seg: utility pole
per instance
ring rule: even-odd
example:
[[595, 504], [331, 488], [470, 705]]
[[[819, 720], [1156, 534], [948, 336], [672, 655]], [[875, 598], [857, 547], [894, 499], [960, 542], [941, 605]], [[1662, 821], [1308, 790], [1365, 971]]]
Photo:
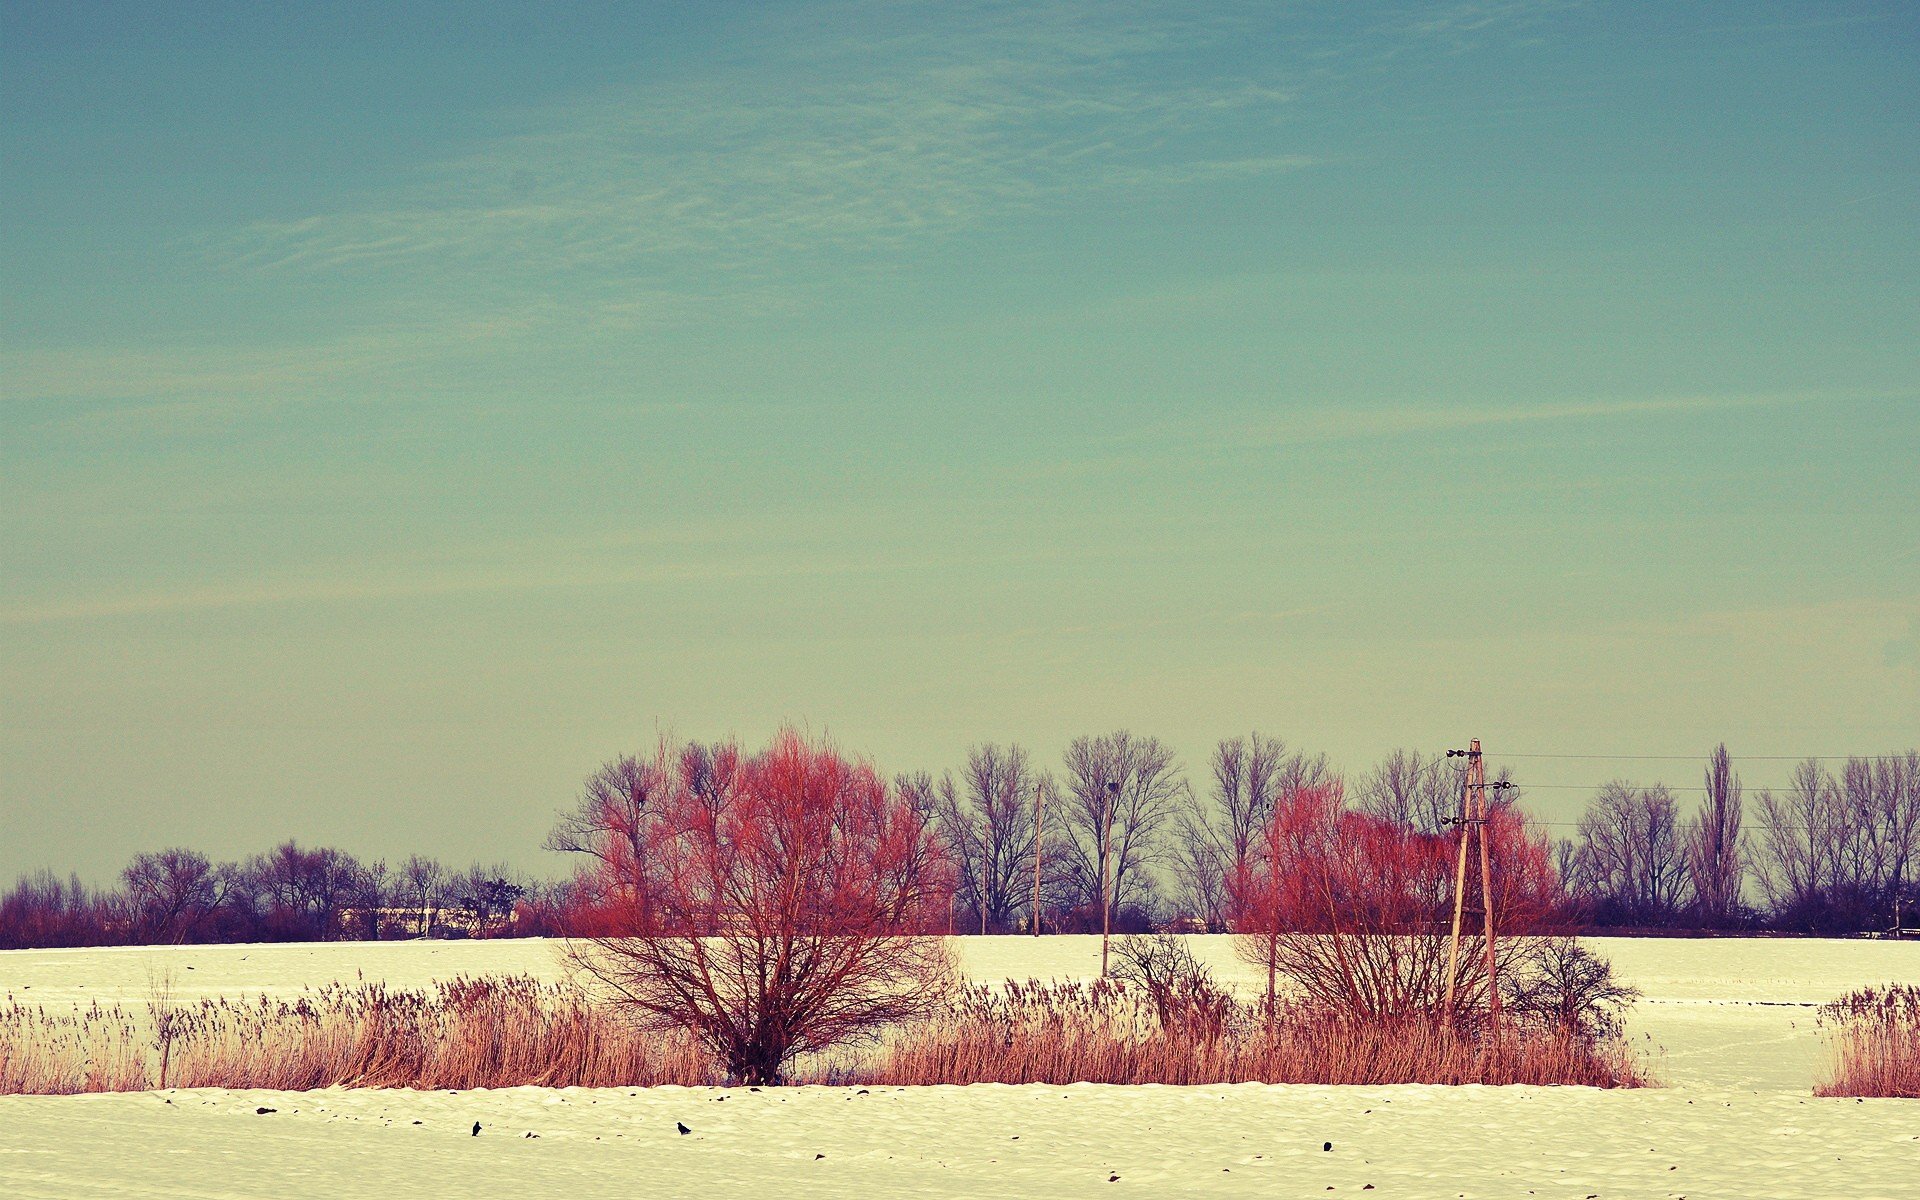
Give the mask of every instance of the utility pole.
[[[1464, 903], [1464, 884], [1468, 851], [1469, 811], [1469, 785], [1463, 781], [1460, 793], [1460, 807], [1455, 822], [1459, 827], [1459, 844], [1453, 890], [1452, 918], [1449, 945], [1444, 1017], [1450, 1024], [1454, 1011], [1456, 986], [1458, 975], [1458, 955]], [[1449, 750], [1446, 755], [1453, 757], [1458, 755], [1459, 751]]]
[[1467, 757], [1468, 763], [1461, 796], [1460, 835], [1456, 865], [1444, 1016], [1450, 1021], [1454, 1013], [1459, 963], [1459, 950], [1465, 906], [1470, 838], [1478, 842], [1480, 869], [1480, 896], [1489, 1008], [1489, 1035], [1498, 1034], [1500, 1007], [1494, 903], [1491, 881], [1491, 853], [1485, 832], [1488, 821], [1487, 785], [1480, 740], [1472, 739], [1468, 750], [1447, 750], [1447, 757]]
[[1044, 781], [1035, 785], [1036, 830], [1035, 835], [1033, 901], [1031, 933], [1035, 938], [1041, 935], [1041, 924], [1042, 869], [1044, 854], [1044, 810], [1047, 786]]
[[1100, 853], [1100, 890], [1102, 907], [1101, 978], [1106, 978], [1108, 974], [1110, 931], [1112, 907], [1108, 873], [1113, 819], [1120, 787], [1119, 782], [1109, 781], [1105, 783], [1105, 808]]

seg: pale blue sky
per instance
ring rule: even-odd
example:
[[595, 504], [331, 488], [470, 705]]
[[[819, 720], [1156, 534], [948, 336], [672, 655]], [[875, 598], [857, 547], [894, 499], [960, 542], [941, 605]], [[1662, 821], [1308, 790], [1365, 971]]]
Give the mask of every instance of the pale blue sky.
[[[1215, 738], [1259, 727], [1360, 768], [1396, 744], [1438, 748], [1480, 735], [1495, 752], [1840, 754], [1920, 741], [1920, 20], [1906, 4], [1629, 6], [1518, 2], [1438, 5], [898, 4], [619, 6], [0, 5], [0, 816], [0, 875], [44, 864], [103, 876], [133, 850], [183, 842], [229, 856], [284, 838], [542, 865], [537, 841], [591, 767], [656, 735], [762, 737], [784, 718], [807, 722], [894, 770], [954, 765], [972, 741], [1022, 739], [1050, 762], [1071, 735], [1126, 726], [1170, 740], [1197, 772]], [[1611, 766], [1529, 762], [1522, 783], [1598, 784]], [[1558, 819], [1584, 798], [1560, 785], [1533, 794]], [[1688, 764], [1647, 764], [1638, 777], [1697, 783]]]

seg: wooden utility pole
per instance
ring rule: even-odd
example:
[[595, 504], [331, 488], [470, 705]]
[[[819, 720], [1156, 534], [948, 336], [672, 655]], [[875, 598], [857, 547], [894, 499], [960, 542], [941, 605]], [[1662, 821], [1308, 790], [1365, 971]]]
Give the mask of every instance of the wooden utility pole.
[[1489, 1000], [1489, 1032], [1497, 1035], [1500, 1011], [1495, 918], [1491, 872], [1491, 852], [1486, 836], [1488, 809], [1484, 762], [1479, 739], [1473, 739], [1467, 751], [1449, 751], [1449, 756], [1464, 755], [1468, 760], [1459, 816], [1460, 836], [1456, 865], [1444, 1013], [1450, 1021], [1454, 1013], [1459, 964], [1459, 949], [1464, 915], [1470, 838], [1478, 842], [1480, 865], [1480, 894], [1486, 978]]
[[1033, 936], [1040, 936], [1041, 926], [1042, 869], [1044, 856], [1044, 810], [1047, 786], [1043, 781], [1035, 786], [1036, 827], [1035, 834], [1033, 900], [1032, 916], [1030, 928]]
[[1460, 792], [1460, 805], [1456, 822], [1459, 828], [1459, 842], [1453, 892], [1452, 917], [1449, 945], [1444, 1014], [1449, 1022], [1453, 1016], [1458, 975], [1458, 959], [1465, 894], [1464, 886], [1468, 851], [1469, 815], [1469, 786], [1464, 780]]

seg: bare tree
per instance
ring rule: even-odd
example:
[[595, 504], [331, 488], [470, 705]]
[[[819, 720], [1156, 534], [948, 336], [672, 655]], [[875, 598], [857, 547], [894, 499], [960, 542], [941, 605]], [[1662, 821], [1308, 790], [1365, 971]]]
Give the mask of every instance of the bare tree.
[[405, 906], [413, 909], [415, 918], [415, 932], [422, 937], [432, 933], [438, 910], [442, 903], [446, 872], [438, 860], [416, 854], [410, 857], [400, 869], [396, 885], [397, 894]]
[[1889, 849], [1887, 864], [1887, 884], [1894, 927], [1899, 927], [1905, 919], [1904, 907], [1912, 907], [1911, 891], [1916, 857], [1920, 857], [1920, 751], [1910, 750], [1903, 754], [1889, 755], [1877, 760], [1874, 778], [1875, 818], [1886, 826]]
[[1856, 910], [1852, 923], [1856, 928], [1883, 928], [1899, 917], [1894, 910], [1902, 900], [1920, 835], [1920, 797], [1913, 774], [1920, 769], [1920, 752], [1846, 760], [1840, 780], [1847, 817], [1847, 833], [1842, 857], [1843, 887]]
[[1677, 806], [1663, 784], [1642, 790], [1618, 781], [1605, 785], [1589, 805], [1578, 826], [1580, 845], [1574, 859], [1576, 885], [1598, 921], [1615, 924], [1654, 925], [1671, 923], [1681, 906], [1686, 884], [1686, 860], [1677, 823]]
[[[1465, 769], [1456, 765], [1464, 759], [1428, 758], [1416, 750], [1402, 748], [1392, 751], [1351, 791], [1355, 808], [1383, 820], [1393, 822], [1424, 834], [1443, 834], [1459, 813]], [[1507, 788], [1493, 789], [1490, 796], [1505, 801]], [[1504, 772], [1495, 782], [1506, 779]]]
[[480, 938], [499, 936], [511, 930], [516, 905], [529, 889], [504, 863], [485, 866], [477, 863], [453, 878], [447, 883], [447, 897], [451, 905], [460, 911], [470, 935]]
[[1579, 842], [1574, 838], [1554, 838], [1550, 845], [1550, 853], [1555, 875], [1568, 890], [1570, 897], [1574, 895], [1579, 869]]
[[290, 840], [248, 861], [235, 884], [259, 910], [256, 916], [262, 934], [268, 937], [331, 940], [340, 933], [340, 919], [349, 903], [362, 869], [352, 854], [330, 847], [303, 849]]
[[1062, 802], [1061, 788], [1050, 773], [1038, 772], [1033, 799], [1035, 823], [1034, 876], [1027, 881], [1028, 930], [1036, 935], [1048, 927], [1057, 929], [1069, 924], [1061, 915], [1069, 915], [1079, 901], [1082, 882], [1073, 846], [1073, 832]]
[[[927, 820], [937, 820], [942, 812], [944, 790], [928, 771], [897, 774], [894, 778], [894, 789], [899, 798]], [[952, 788], [949, 780], [946, 788]]]
[[1034, 847], [1034, 793], [1038, 782], [1026, 751], [1016, 744], [1002, 748], [990, 743], [969, 750], [961, 792], [947, 786], [941, 797], [941, 818], [955, 857], [961, 893], [974, 911], [980, 933], [1010, 928], [1030, 894]]
[[381, 919], [389, 907], [397, 881], [383, 859], [369, 864], [359, 864], [348, 884], [348, 895], [345, 902], [346, 910], [359, 920], [361, 937], [377, 941], [382, 935]]
[[1209, 930], [1226, 930], [1235, 918], [1233, 896], [1245, 892], [1245, 878], [1257, 854], [1257, 841], [1273, 808], [1278, 783], [1289, 762], [1284, 741], [1256, 733], [1221, 740], [1212, 757], [1212, 786], [1204, 797], [1189, 790], [1174, 826], [1170, 856], [1173, 872], [1181, 887], [1188, 914], [1202, 920]]
[[223, 895], [219, 877], [205, 856], [193, 850], [177, 848], [136, 855], [122, 872], [137, 940], [178, 944], [204, 932], [208, 921], [220, 904]]
[[[643, 848], [642, 835], [648, 803], [663, 783], [664, 752], [647, 759], [625, 754], [608, 761], [585, 780], [581, 796], [572, 809], [562, 812], [545, 843], [550, 851], [581, 855], [593, 861], [578, 874], [593, 887], [612, 889], [609, 899], [616, 900], [631, 889]], [[688, 765], [695, 772], [712, 769], [710, 759], [703, 760], [699, 747], [687, 747]]]
[[1841, 833], [1839, 885], [1844, 906], [1854, 910], [1854, 920], [1872, 921], [1871, 913], [1886, 893], [1895, 849], [1892, 826], [1880, 819], [1875, 761], [1855, 756], [1846, 760], [1837, 781], [1841, 792], [1840, 802], [1845, 815]]
[[1275, 794], [1301, 794], [1322, 789], [1344, 787], [1344, 782], [1332, 768], [1326, 755], [1322, 753], [1309, 755], [1303, 751], [1281, 758], [1276, 767], [1273, 789]]
[[1920, 754], [1910, 751], [1905, 754], [1847, 760], [1837, 777], [1815, 759], [1798, 764], [1783, 794], [1761, 793], [1761, 805], [1767, 827], [1762, 840], [1760, 881], [1775, 922], [1786, 927], [1835, 931], [1881, 928], [1904, 918], [1898, 910], [1907, 901], [1912, 865], [1920, 837], [1920, 794], [1916, 794], [1915, 776], [1920, 773]]
[[1775, 919], [1804, 928], [1824, 928], [1833, 922], [1829, 908], [1842, 876], [1843, 847], [1847, 823], [1842, 793], [1835, 779], [1818, 760], [1809, 759], [1795, 766], [1788, 788], [1779, 795], [1766, 788], [1758, 796], [1764, 824], [1759, 881]]
[[1742, 787], [1724, 742], [1713, 751], [1704, 773], [1705, 795], [1700, 812], [1689, 824], [1686, 836], [1688, 873], [1698, 918], [1709, 927], [1721, 928], [1730, 925], [1739, 910], [1745, 869], [1742, 842]]
[[10, 890], [0, 896], [0, 949], [93, 945], [125, 937], [126, 924], [119, 897], [91, 891], [74, 874], [64, 881], [45, 869], [20, 878]]
[[1228, 886], [1230, 875], [1226, 855], [1196, 813], [1182, 812], [1174, 828], [1167, 861], [1178, 889], [1182, 917], [1211, 932], [1227, 929], [1233, 907], [1232, 894]]
[[[1064, 848], [1077, 876], [1082, 903], [1094, 905], [1107, 920], [1130, 904], [1144, 904], [1151, 891], [1150, 869], [1165, 857], [1164, 836], [1187, 790], [1170, 749], [1154, 737], [1136, 737], [1123, 729], [1104, 736], [1075, 738], [1065, 753], [1067, 800], [1061, 807], [1071, 836]], [[1110, 883], [1102, 888], [1102, 866]]]

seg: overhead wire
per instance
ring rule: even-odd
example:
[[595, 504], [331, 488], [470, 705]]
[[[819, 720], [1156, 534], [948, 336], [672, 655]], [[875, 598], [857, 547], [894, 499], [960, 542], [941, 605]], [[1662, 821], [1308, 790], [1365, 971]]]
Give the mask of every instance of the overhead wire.
[[[1488, 757], [1530, 759], [1649, 761], [1679, 761], [1702, 762], [1707, 758], [1702, 755], [1627, 754], [1574, 754], [1529, 752], [1525, 753], [1504, 753]], [[1793, 762], [1816, 761], [1838, 761], [1859, 758], [1868, 759], [1888, 757], [1883, 754], [1824, 755], [1729, 755], [1730, 761], [1776, 761]]]

